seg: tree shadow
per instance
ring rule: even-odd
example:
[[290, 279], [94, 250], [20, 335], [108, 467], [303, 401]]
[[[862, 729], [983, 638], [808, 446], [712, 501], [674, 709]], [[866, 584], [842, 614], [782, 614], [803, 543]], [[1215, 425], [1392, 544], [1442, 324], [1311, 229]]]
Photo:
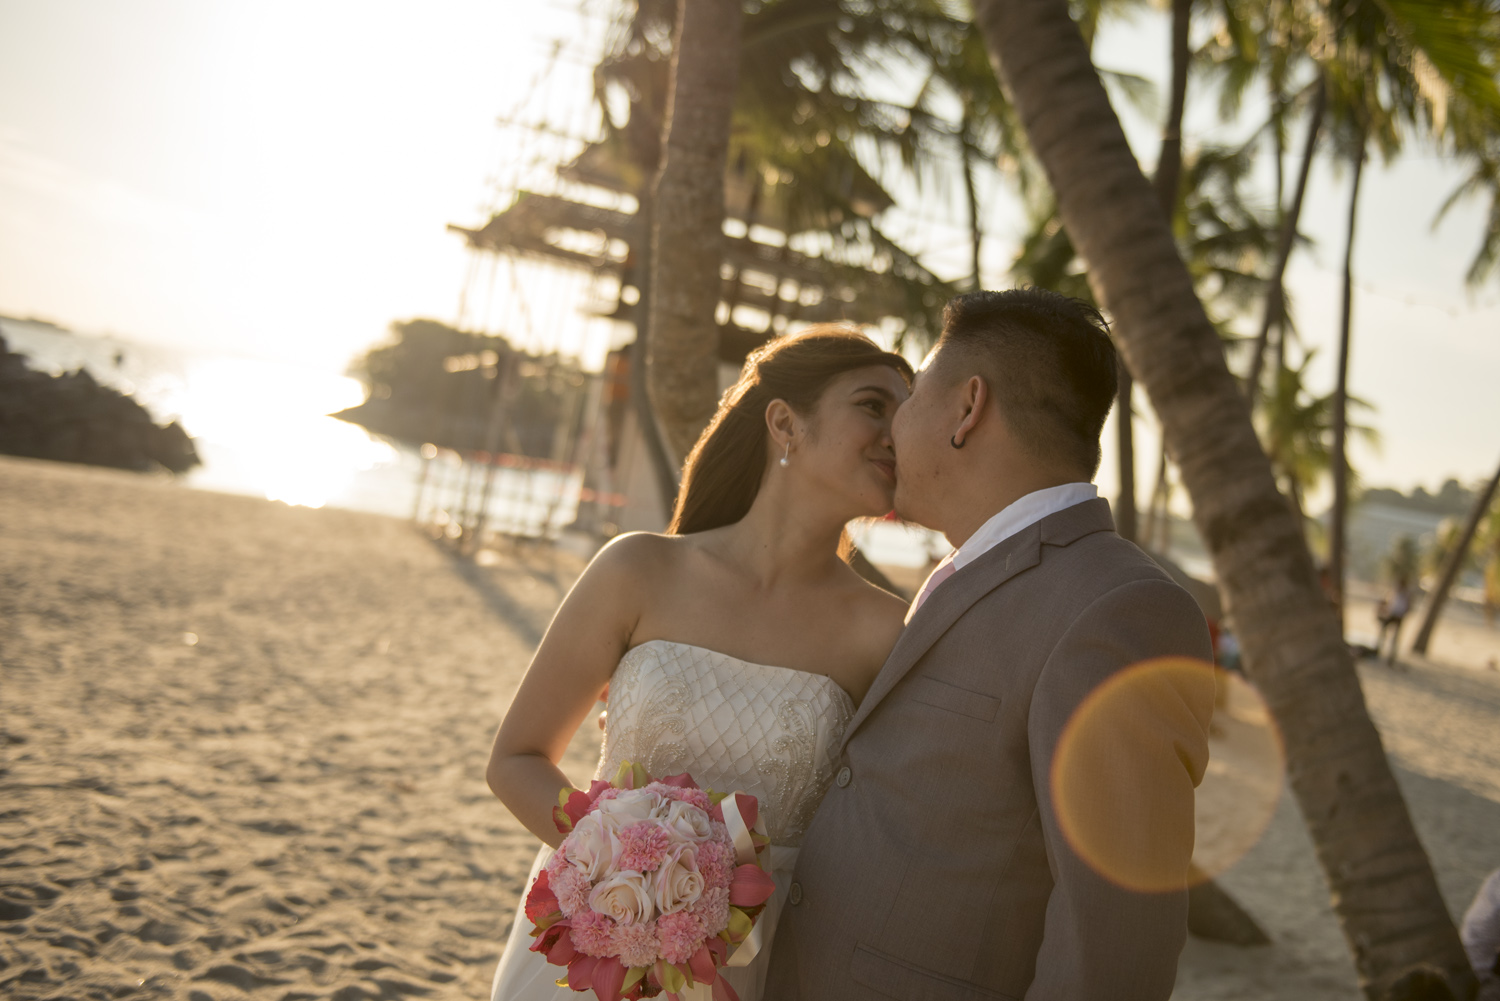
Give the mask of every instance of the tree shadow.
[[[555, 566], [545, 569], [524, 565], [520, 559], [508, 559], [497, 567], [481, 567], [440, 541], [435, 543], [448, 559], [450, 569], [475, 591], [490, 611], [512, 628], [527, 645], [533, 648], [540, 644], [551, 616], [567, 587]], [[514, 575], [522, 570], [530, 580], [536, 581], [551, 592], [551, 600], [534, 600], [529, 602], [518, 598], [502, 580], [503, 575]]]

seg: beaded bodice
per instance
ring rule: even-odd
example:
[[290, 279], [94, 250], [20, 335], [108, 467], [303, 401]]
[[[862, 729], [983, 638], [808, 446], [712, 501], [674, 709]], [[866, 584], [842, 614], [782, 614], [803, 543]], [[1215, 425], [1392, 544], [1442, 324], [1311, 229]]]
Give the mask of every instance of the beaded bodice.
[[833, 757], [855, 708], [848, 694], [829, 677], [786, 668], [755, 664], [703, 648], [665, 640], [651, 640], [632, 649], [622, 658], [610, 683], [607, 723], [597, 777], [611, 778], [623, 760], [639, 763], [656, 778], [688, 771], [701, 786], [719, 791], [742, 791], [755, 795], [773, 844], [797, 846], [833, 776]]

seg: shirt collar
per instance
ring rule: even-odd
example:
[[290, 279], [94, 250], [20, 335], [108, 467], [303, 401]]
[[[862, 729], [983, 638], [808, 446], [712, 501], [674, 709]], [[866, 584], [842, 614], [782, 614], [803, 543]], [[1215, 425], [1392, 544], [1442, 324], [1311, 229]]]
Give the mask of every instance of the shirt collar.
[[952, 556], [953, 563], [961, 569], [1003, 541], [1050, 515], [1098, 497], [1096, 485], [1086, 482], [1074, 482], [1046, 488], [1024, 495], [987, 520]]

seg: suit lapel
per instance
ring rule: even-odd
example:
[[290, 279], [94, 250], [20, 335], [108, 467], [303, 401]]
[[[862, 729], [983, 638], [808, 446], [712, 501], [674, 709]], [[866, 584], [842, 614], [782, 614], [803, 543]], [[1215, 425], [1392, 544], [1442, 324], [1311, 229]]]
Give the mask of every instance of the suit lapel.
[[902, 633], [846, 730], [846, 741], [873, 710], [938, 639], [979, 599], [1017, 574], [1040, 562], [1040, 536], [1035, 524], [1008, 539], [956, 573], [935, 590], [922, 605]]
[[929, 596], [904, 630], [845, 731], [844, 743], [935, 643], [981, 598], [1041, 561], [1042, 544], [1067, 545], [1086, 534], [1114, 528], [1107, 501], [1100, 499], [1085, 502], [1047, 517], [1008, 538], [951, 577]]

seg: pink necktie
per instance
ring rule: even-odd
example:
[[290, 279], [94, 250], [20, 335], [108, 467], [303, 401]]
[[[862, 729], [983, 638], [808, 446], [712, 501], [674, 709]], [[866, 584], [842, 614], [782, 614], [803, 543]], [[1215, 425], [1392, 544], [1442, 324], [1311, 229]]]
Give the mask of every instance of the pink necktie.
[[937, 566], [924, 583], [907, 614], [905, 620], [908, 624], [916, 612], [936, 588], [956, 572], [957, 568], [953, 561], [954, 554], [950, 553]]

